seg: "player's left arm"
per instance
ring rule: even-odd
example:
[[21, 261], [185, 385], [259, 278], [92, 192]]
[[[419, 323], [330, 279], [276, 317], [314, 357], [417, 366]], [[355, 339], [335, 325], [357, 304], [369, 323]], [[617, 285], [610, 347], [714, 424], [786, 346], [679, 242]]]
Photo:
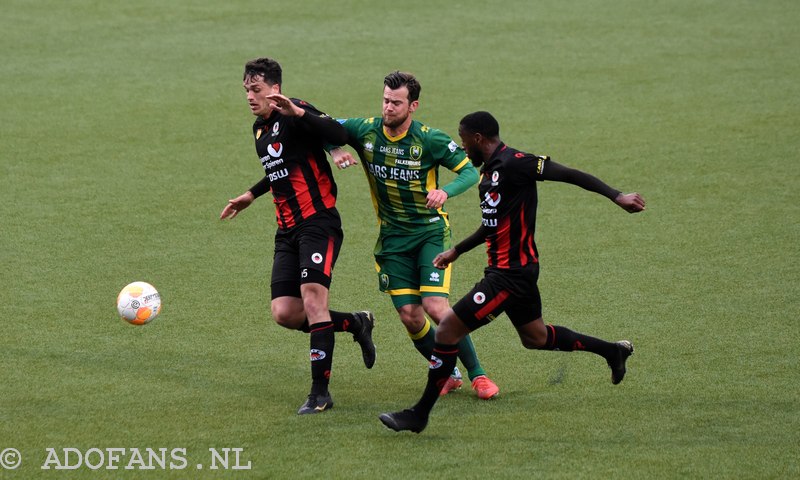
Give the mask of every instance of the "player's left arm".
[[536, 157], [542, 160], [540, 168], [542, 180], [558, 181], [575, 185], [589, 191], [597, 193], [606, 197], [622, 208], [630, 213], [640, 212], [645, 210], [645, 202], [638, 192], [625, 194], [611, 187], [597, 177], [582, 171], [562, 165], [545, 157]]
[[430, 190], [427, 196], [426, 208], [440, 208], [448, 198], [458, 195], [464, 192], [479, 181], [479, 173], [461, 148], [451, 139], [441, 132], [436, 131], [432, 136], [431, 144], [439, 143], [444, 156], [439, 160], [441, 164], [458, 175], [449, 183], [438, 189]]
[[358, 152], [360, 147], [357, 140], [358, 130], [362, 124], [364, 119], [357, 119], [337, 119], [337, 122], [343, 125], [347, 134], [347, 142], [343, 144], [337, 144], [325, 143], [323, 146], [324, 150], [329, 153], [333, 162], [340, 170], [348, 167], [352, 165], [357, 165], [358, 162], [351, 152], [344, 149], [344, 145], [348, 145]]

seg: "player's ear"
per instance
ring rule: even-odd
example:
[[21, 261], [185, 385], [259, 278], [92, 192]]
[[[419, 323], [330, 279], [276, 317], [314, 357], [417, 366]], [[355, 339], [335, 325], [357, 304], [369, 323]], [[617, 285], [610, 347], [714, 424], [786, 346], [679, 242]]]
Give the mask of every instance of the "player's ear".
[[419, 103], [417, 99], [409, 104], [409, 113], [414, 113], [418, 107]]

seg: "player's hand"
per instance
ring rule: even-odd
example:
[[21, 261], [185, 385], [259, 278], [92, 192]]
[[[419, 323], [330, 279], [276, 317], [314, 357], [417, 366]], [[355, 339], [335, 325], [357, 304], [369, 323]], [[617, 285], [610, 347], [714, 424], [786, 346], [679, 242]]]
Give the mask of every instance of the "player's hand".
[[448, 194], [442, 190], [435, 189], [428, 192], [427, 199], [426, 208], [431, 208], [436, 209], [440, 208], [444, 204], [448, 197]]
[[305, 110], [296, 105], [287, 97], [281, 94], [269, 94], [265, 97], [270, 101], [270, 107], [272, 110], [276, 110], [280, 113], [287, 116], [294, 116], [301, 117], [305, 114]]
[[451, 248], [441, 253], [437, 254], [432, 263], [435, 268], [440, 269], [444, 269], [446, 268], [459, 257], [459, 255], [454, 248]]
[[618, 205], [629, 213], [636, 213], [645, 210], [645, 200], [637, 193], [624, 194], [620, 193], [614, 201]]
[[229, 200], [228, 204], [225, 206], [220, 215], [220, 219], [233, 219], [242, 210], [248, 207], [255, 199], [253, 195], [249, 190], [243, 194], [233, 199]]
[[349, 166], [358, 164], [358, 163], [351, 153], [341, 148], [336, 148], [330, 152], [332, 158], [334, 162], [339, 169], [343, 169]]

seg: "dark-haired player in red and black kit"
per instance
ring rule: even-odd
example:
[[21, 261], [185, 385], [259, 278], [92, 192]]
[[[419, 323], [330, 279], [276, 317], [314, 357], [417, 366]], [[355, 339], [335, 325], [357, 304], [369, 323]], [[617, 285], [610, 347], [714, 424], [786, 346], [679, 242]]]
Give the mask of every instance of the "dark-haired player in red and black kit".
[[280, 65], [274, 59], [260, 58], [245, 64], [243, 82], [251, 112], [258, 117], [253, 126], [256, 149], [266, 174], [263, 179], [243, 194], [229, 201], [221, 213], [220, 219], [233, 218], [260, 196], [271, 190], [276, 210], [277, 227], [271, 282], [271, 313], [276, 323], [287, 328], [309, 332], [312, 381], [310, 394], [297, 414], [311, 414], [325, 411], [334, 405], [328, 389], [335, 342], [334, 331], [349, 331], [360, 345], [365, 365], [372, 369], [376, 355], [372, 335], [375, 320], [369, 311], [346, 313], [330, 311], [328, 305], [332, 271], [343, 240], [340, 217], [335, 207], [337, 190], [322, 143], [343, 144], [347, 139], [346, 130], [336, 121], [302, 100], [288, 98], [281, 94], [282, 72]]
[[523, 345], [530, 349], [567, 351], [584, 350], [602, 356], [611, 368], [611, 380], [613, 384], [621, 383], [626, 372], [626, 360], [634, 352], [630, 341], [609, 342], [575, 332], [565, 327], [543, 324], [540, 293], [537, 284], [539, 271], [538, 252], [534, 239], [537, 204], [537, 181], [556, 181], [570, 183], [605, 196], [629, 213], [644, 211], [645, 202], [638, 193], [623, 194], [591, 175], [556, 163], [548, 157], [530, 154], [509, 147], [500, 140], [498, 123], [489, 112], [476, 112], [463, 117], [459, 127], [459, 136], [470, 159], [477, 167], [482, 165], [479, 189], [482, 212], [482, 224], [477, 231], [454, 247], [438, 255], [433, 262], [437, 268], [444, 268], [465, 252], [485, 242], [487, 247], [488, 263], [484, 278], [446, 314], [437, 331], [425, 390], [419, 402], [410, 409], [380, 415], [380, 420], [388, 427], [397, 431], [408, 430], [419, 433], [426, 427], [430, 411], [438, 398], [442, 383], [446, 381], [455, 363], [458, 350], [456, 343], [469, 332], [488, 324], [504, 311], [515, 327]]

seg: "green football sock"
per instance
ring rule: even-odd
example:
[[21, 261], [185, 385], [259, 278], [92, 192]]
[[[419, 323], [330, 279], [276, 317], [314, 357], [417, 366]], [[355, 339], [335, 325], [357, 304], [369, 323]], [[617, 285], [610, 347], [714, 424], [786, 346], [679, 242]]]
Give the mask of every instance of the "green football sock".
[[471, 337], [467, 335], [457, 344], [459, 352], [458, 353], [458, 357], [467, 370], [469, 379], [472, 380], [477, 377], [482, 375], [486, 375], [485, 371], [482, 367], [476, 353]]

